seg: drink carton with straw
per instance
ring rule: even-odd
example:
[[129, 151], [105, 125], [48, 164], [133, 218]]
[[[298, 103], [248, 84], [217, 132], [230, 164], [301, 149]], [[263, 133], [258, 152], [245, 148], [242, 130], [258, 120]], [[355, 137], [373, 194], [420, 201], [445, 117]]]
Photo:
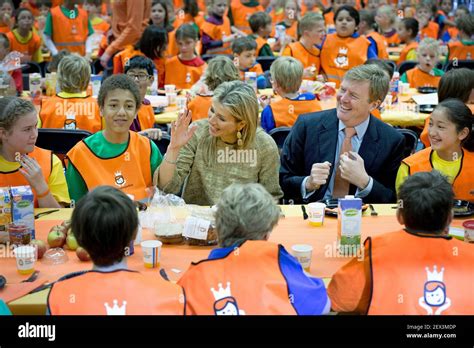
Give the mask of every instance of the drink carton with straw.
[[31, 239], [35, 239], [34, 209], [34, 196], [32, 190], [30, 186], [18, 186], [14, 187], [11, 187], [12, 207], [12, 219], [14, 223], [18, 224], [22, 224], [27, 225], [31, 232]]
[[341, 255], [356, 256], [360, 248], [361, 236], [362, 208], [362, 200], [349, 195], [344, 198], [340, 198], [338, 202], [338, 242], [339, 252]]

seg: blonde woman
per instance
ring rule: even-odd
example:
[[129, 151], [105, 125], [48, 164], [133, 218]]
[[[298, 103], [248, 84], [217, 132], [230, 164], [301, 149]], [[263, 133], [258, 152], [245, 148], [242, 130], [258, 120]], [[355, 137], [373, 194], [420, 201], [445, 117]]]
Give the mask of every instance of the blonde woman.
[[175, 172], [162, 172], [160, 168], [155, 172], [154, 179], [155, 184], [159, 178], [160, 188], [169, 193], [178, 193], [182, 190], [184, 199], [188, 204], [213, 205], [218, 201], [224, 189], [233, 183], [260, 183], [276, 199], [282, 197], [282, 193], [279, 183], [279, 156], [277, 147], [273, 139], [257, 126], [258, 112], [258, 102], [254, 90], [248, 85], [240, 81], [223, 82], [215, 91], [207, 118], [193, 123], [197, 128], [192, 138], [178, 153], [174, 153], [173, 149], [168, 148], [167, 154], [164, 160], [177, 166]]
[[77, 54], [71, 54], [62, 58], [59, 64], [57, 74], [57, 83], [60, 91], [54, 96], [50, 98], [43, 99], [40, 112], [41, 128], [80, 129], [95, 133], [102, 129], [102, 123], [97, 102], [92, 96], [87, 94], [87, 90], [90, 81], [91, 69], [87, 60]]

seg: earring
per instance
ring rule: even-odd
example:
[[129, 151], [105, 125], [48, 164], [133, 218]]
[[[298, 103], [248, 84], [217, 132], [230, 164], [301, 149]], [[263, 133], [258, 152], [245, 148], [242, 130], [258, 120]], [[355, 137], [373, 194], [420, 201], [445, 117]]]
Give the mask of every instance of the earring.
[[236, 135], [237, 135], [237, 140], [238, 138], [237, 143], [238, 147], [242, 147], [243, 144], [241, 131], [239, 130]]

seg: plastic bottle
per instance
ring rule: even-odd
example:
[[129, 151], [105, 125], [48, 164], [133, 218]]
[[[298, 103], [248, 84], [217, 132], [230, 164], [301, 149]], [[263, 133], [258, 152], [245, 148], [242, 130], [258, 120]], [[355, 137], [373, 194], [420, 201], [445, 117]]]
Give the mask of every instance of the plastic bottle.
[[245, 82], [251, 86], [257, 94], [257, 73], [255, 72], [245, 72]]
[[394, 102], [396, 101], [398, 96], [399, 88], [400, 75], [398, 71], [395, 71], [393, 75], [392, 79], [390, 83], [390, 93], [392, 96], [392, 102]]

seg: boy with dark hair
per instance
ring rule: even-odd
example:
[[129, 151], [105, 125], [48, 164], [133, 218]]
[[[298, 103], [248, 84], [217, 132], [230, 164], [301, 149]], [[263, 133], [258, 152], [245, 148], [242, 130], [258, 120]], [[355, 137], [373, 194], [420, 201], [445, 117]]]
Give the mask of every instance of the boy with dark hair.
[[272, 19], [267, 13], [263, 12], [256, 12], [249, 17], [249, 22], [252, 32], [249, 36], [255, 40], [257, 44], [257, 48], [256, 50], [257, 56], [273, 56], [272, 50], [270, 46], [267, 42], [267, 37], [271, 34], [272, 30]]
[[255, 40], [250, 37], [239, 37], [233, 41], [231, 47], [233, 54], [234, 58], [234, 62], [238, 68], [242, 81], [245, 77], [245, 72], [255, 72], [259, 75], [264, 73], [260, 64], [256, 62], [256, 54], [257, 44]]
[[[124, 254], [136, 236], [138, 227], [138, 218], [135, 205], [130, 198], [118, 189], [108, 186], [100, 186], [85, 196], [77, 205], [72, 214], [71, 227], [78, 242], [89, 254], [94, 264], [93, 270], [77, 275], [64, 277], [52, 286], [48, 299], [48, 312], [53, 315], [110, 315], [114, 314], [131, 315], [177, 315], [184, 314], [184, 295], [180, 286], [171, 283], [156, 275], [148, 276], [135, 271], [128, 270]], [[71, 293], [75, 293], [75, 301], [68, 301]]]
[[375, 21], [375, 16], [373, 12], [368, 10], [359, 10], [360, 20], [358, 32], [361, 35], [365, 35], [369, 41], [371, 41], [373, 45], [377, 52], [376, 52], [379, 59], [389, 59], [384, 37], [380, 34], [374, 29]]
[[474, 313], [474, 304], [472, 300], [474, 271], [472, 267], [474, 260], [473, 246], [455, 239], [448, 235], [449, 226], [452, 220], [452, 211], [454, 194], [451, 186], [438, 171], [416, 173], [408, 178], [401, 186], [399, 192], [399, 206], [397, 212], [397, 221], [406, 227], [398, 231], [367, 238], [365, 242], [365, 256], [363, 260], [353, 259], [334, 274], [328, 288], [333, 310], [340, 312], [367, 313], [371, 315], [457, 315]]
[[398, 35], [402, 43], [405, 43], [405, 46], [400, 53], [400, 56], [398, 62], [398, 66], [402, 63], [407, 60], [417, 60], [417, 53], [418, 43], [416, 39], [419, 29], [419, 25], [418, 21], [414, 18], [403, 18], [399, 24], [398, 29]]

